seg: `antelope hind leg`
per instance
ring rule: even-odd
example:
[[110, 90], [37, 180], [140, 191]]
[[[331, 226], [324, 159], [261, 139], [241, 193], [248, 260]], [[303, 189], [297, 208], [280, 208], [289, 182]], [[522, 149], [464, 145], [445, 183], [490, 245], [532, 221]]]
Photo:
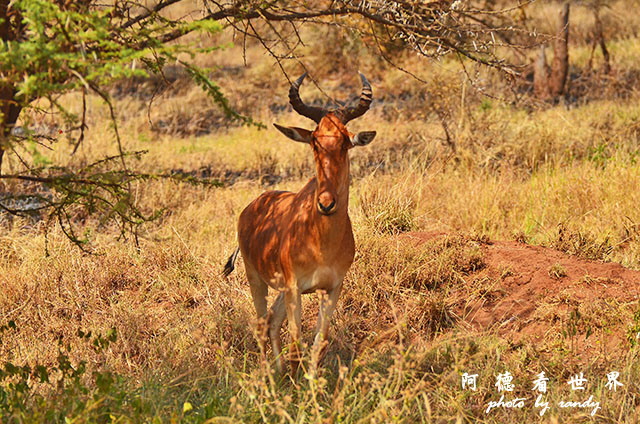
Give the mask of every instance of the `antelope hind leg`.
[[253, 278], [249, 277], [249, 282], [251, 293], [257, 316], [257, 327], [256, 331], [257, 335], [257, 339], [263, 359], [265, 355], [265, 343], [267, 339], [267, 335], [268, 327], [267, 323], [268, 319], [267, 312], [267, 302], [268, 286], [258, 278]]
[[312, 349], [312, 369], [316, 368], [318, 364], [326, 352], [326, 349], [328, 345], [328, 332], [331, 319], [336, 307], [342, 288], [342, 281], [338, 285], [328, 292], [323, 292], [319, 293], [319, 310], [316, 335]]

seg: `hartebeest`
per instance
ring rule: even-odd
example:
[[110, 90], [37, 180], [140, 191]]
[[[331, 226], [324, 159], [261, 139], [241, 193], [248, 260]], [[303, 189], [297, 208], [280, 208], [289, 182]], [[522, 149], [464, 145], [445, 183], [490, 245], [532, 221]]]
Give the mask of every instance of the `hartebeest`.
[[[299, 97], [299, 88], [307, 73], [305, 73], [291, 85], [289, 92], [290, 103], [295, 111], [317, 123], [314, 131], [274, 124], [277, 129], [292, 140], [309, 144], [314, 154], [316, 174], [298, 193], [279, 191], [265, 192], [245, 208], [240, 215], [237, 232], [239, 246], [226, 264], [224, 274], [228, 275], [233, 270], [238, 251], [242, 254], [253, 300], [260, 323], [258, 338], [262, 339], [268, 329], [278, 370], [282, 372], [280, 329], [286, 316], [289, 323], [291, 342], [291, 372], [295, 376], [300, 359], [301, 307], [301, 294], [322, 290], [317, 327], [313, 348], [318, 358], [327, 338], [329, 323], [341, 291], [343, 280], [354, 259], [355, 247], [351, 224], [348, 214], [349, 186], [349, 148], [368, 145], [377, 134], [373, 131], [351, 134], [345, 126], [350, 121], [364, 114], [368, 109], [372, 100], [371, 86], [364, 75], [360, 74], [363, 86], [359, 103], [354, 107], [344, 107], [330, 111], [324, 108], [305, 105]], [[281, 291], [267, 315], [267, 287]]]

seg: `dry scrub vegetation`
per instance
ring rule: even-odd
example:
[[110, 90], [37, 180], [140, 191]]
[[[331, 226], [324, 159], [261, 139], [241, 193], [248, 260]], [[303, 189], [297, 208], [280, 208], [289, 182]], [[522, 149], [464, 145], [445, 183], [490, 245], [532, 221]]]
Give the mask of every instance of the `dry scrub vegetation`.
[[[238, 110], [266, 123], [267, 129], [229, 125], [198, 90], [177, 74], [172, 87], [147, 104], [154, 82], [127, 82], [113, 89], [126, 150], [147, 150], [133, 165], [142, 172], [187, 174], [222, 183], [216, 187], [151, 179], [136, 186], [137, 205], [146, 212], [163, 211], [159, 218], [143, 226], [138, 245], [120, 237], [119, 230], [80, 214], [73, 218], [92, 240], [93, 255], [80, 251], [56, 227], [45, 231], [43, 221], [0, 217], [0, 359], [19, 367], [0, 370], [0, 420], [7, 422], [188, 422], [584, 422], [637, 422], [640, 418], [638, 348], [640, 305], [636, 299], [607, 299], [575, 305], [560, 292], [571, 277], [560, 266], [543, 270], [557, 281], [557, 297], [521, 300], [534, 304], [533, 320], [547, 331], [542, 339], [505, 337], [497, 325], [488, 329], [468, 325], [465, 304], [501, 295], [503, 282], [519, 270], [486, 271], [488, 240], [503, 239], [553, 248], [579, 258], [620, 263], [631, 270], [640, 270], [640, 95], [638, 91], [640, 43], [632, 28], [638, 22], [637, 1], [615, 1], [602, 13], [612, 31], [607, 36], [612, 73], [599, 73], [597, 52], [588, 75], [583, 72], [591, 54], [587, 31], [593, 24], [586, 9], [576, 5], [570, 47], [571, 75], [579, 82], [560, 105], [539, 104], [525, 93], [512, 91], [502, 75], [469, 64], [466, 73], [456, 59], [428, 63], [399, 52], [395, 60], [428, 83], [422, 84], [366, 51], [345, 35], [334, 40], [343, 52], [307, 45], [305, 62], [323, 91], [339, 97], [358, 92], [357, 68], [363, 70], [373, 84], [374, 102], [369, 113], [351, 124], [351, 131], [377, 130], [374, 144], [351, 152], [351, 214], [358, 251], [331, 327], [331, 344], [320, 375], [281, 381], [273, 374], [273, 363], [262, 364], [253, 334], [254, 312], [242, 267], [225, 281], [219, 271], [234, 247], [237, 214], [264, 189], [298, 190], [314, 172], [309, 148], [285, 139], [270, 127], [270, 122], [309, 127], [310, 123], [287, 108], [287, 81], [258, 46], [249, 42], [244, 68], [241, 45], [198, 60], [217, 67], [215, 77]], [[90, 96], [87, 138], [72, 157], [73, 144], [63, 139], [39, 152], [53, 163], [76, 168], [117, 150], [104, 106]], [[585, 400], [591, 395], [602, 404], [594, 419], [587, 410], [551, 408], [541, 420], [533, 406], [532, 379], [543, 370], [550, 379], [547, 400]], [[486, 403], [500, 398], [494, 387], [496, 374], [507, 371], [514, 375], [515, 396], [530, 399], [523, 410], [499, 409], [485, 415]], [[315, 295], [304, 299], [303, 333], [310, 344], [317, 311]], [[528, 9], [530, 22], [543, 22], [556, 8], [536, 3]], [[566, 380], [580, 371], [589, 379], [585, 393], [569, 391]], [[615, 393], [604, 388], [606, 372], [619, 371], [624, 386]], [[478, 391], [461, 390], [460, 379], [463, 372], [478, 373]], [[410, 231], [445, 234], [416, 245], [401, 234]], [[304, 100], [325, 102], [326, 97], [310, 84], [301, 92]], [[601, 345], [583, 351], [581, 343], [594, 331]], [[8, 173], [20, 167], [15, 156], [5, 157]], [[79, 113], [78, 98], [72, 94], [62, 100]], [[38, 379], [47, 368], [51, 385]], [[233, 41], [227, 32], [217, 42]], [[300, 71], [291, 63], [288, 69], [295, 76]]]

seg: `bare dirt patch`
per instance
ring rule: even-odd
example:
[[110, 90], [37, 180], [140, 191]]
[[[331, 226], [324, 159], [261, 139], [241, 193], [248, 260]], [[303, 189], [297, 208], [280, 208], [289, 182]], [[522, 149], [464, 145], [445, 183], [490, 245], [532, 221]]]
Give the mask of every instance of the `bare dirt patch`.
[[[513, 241], [493, 241], [478, 239], [486, 266], [463, 277], [464, 283], [452, 289], [452, 309], [464, 324], [472, 331], [493, 332], [517, 344], [527, 341], [533, 342], [537, 350], [570, 349], [577, 353], [599, 353], [605, 356], [615, 355], [629, 348], [628, 337], [634, 324], [634, 313], [637, 309], [640, 292], [640, 272], [627, 269], [619, 264], [583, 260], [546, 247], [529, 245]], [[419, 244], [448, 235], [441, 233], [409, 233], [402, 237]]]

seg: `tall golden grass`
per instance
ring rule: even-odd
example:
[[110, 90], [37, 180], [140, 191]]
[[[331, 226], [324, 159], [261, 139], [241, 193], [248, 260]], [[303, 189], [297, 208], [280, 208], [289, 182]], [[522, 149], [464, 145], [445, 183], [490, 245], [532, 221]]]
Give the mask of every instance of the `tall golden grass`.
[[[157, 173], [178, 171], [223, 181], [219, 188], [153, 179], [134, 188], [138, 203], [144, 210], [164, 210], [160, 218], [143, 226], [139, 247], [118, 237], [118, 230], [89, 217], [79, 226], [89, 234], [96, 254], [88, 255], [73, 246], [56, 226], [45, 231], [41, 221], [3, 217], [0, 245], [0, 324], [13, 320], [17, 327], [1, 333], [0, 360], [20, 364], [55, 364], [63, 347], [74, 365], [86, 360], [89, 370], [109, 370], [118, 376], [129, 397], [109, 412], [115, 422], [181, 421], [201, 423], [214, 416], [228, 416], [239, 422], [529, 422], [539, 419], [533, 408], [484, 414], [488, 400], [496, 400], [493, 384], [496, 374], [508, 370], [515, 376], [516, 395], [530, 396], [531, 376], [543, 370], [551, 377], [551, 403], [571, 397], [563, 382], [579, 370], [594, 378], [586, 393], [602, 401], [596, 418], [605, 422], [638, 421], [638, 347], [628, 347], [626, 355], [590, 361], [569, 348], [569, 340], [553, 338], [544, 350], [532, 343], [511, 344], [494, 334], [469, 333], [452, 311], [451, 291], [462, 284], [472, 297], [476, 289], [464, 278], [484, 261], [474, 237], [513, 239], [554, 247], [585, 258], [619, 262], [632, 269], [640, 269], [640, 169], [638, 165], [640, 110], [637, 87], [618, 85], [621, 95], [563, 105], [524, 108], [478, 94], [454, 61], [427, 65], [409, 57], [397, 58], [433, 84], [425, 88], [395, 69], [382, 65], [371, 72], [377, 104], [351, 127], [379, 131], [373, 145], [351, 152], [352, 179], [350, 205], [358, 252], [332, 325], [331, 346], [320, 375], [304, 375], [298, 383], [276, 378], [271, 363], [262, 363], [252, 331], [255, 317], [242, 267], [227, 280], [219, 275], [223, 264], [235, 247], [235, 225], [240, 210], [265, 189], [297, 190], [314, 174], [309, 147], [287, 141], [271, 128], [236, 127], [217, 116], [210, 126], [203, 96], [188, 86], [154, 100], [149, 115], [152, 121], [166, 120], [167, 131], [155, 132], [148, 123], [145, 99], [126, 95], [116, 100], [126, 150], [149, 150], [132, 168]], [[217, 71], [233, 102], [263, 121], [310, 127], [310, 123], [291, 112], [271, 112], [286, 103], [286, 82], [253, 45], [247, 55], [257, 65]], [[69, 156], [72, 146], [64, 140], [43, 152], [55, 164], [74, 166], [117, 152], [104, 108], [96, 98], [89, 98], [89, 131], [76, 156]], [[638, 39], [623, 24], [637, 14], [622, 13], [628, 2], [613, 2], [608, 17], [621, 31], [611, 35], [612, 66], [621, 76], [637, 72]], [[72, 423], [108, 419], [98, 413], [115, 395], [90, 396], [95, 385], [89, 372], [85, 375], [90, 394], [76, 394], [85, 407], [68, 413]], [[343, 97], [358, 90], [355, 69], [351, 77], [315, 74], [322, 87]], [[417, 248], [402, 242], [397, 235], [407, 231], [438, 231], [452, 234], [445, 242], [435, 240]], [[79, 330], [104, 334], [115, 327], [118, 340], [101, 350], [77, 335]], [[24, 422], [38, 420], [47, 409], [55, 410], [56, 394], [21, 416], [0, 415], [3, 419]], [[591, 420], [588, 412], [554, 407], [544, 416], [554, 422]], [[614, 369], [621, 372], [624, 389], [612, 395], [597, 378]], [[586, 36], [579, 32], [572, 40], [571, 56], [579, 67], [587, 58]], [[216, 58], [200, 58], [204, 65], [216, 60], [225, 67], [239, 66], [236, 46]], [[478, 371], [480, 384], [478, 392], [460, 390], [460, 375]], [[197, 136], [182, 132], [183, 120], [198, 115], [195, 124], [214, 132]], [[481, 70], [485, 87], [493, 83], [502, 98], [509, 96], [501, 77]], [[315, 296], [304, 300], [304, 327], [311, 330], [315, 321]], [[436, 96], [448, 121], [450, 142], [429, 104]], [[577, 28], [589, 26], [589, 11], [575, 7]], [[535, 23], [551, 12], [548, 4], [539, 9], [527, 9]], [[638, 327], [632, 316], [635, 305], [623, 305], [619, 317]], [[7, 173], [20, 171], [19, 160], [9, 155], [5, 164]], [[322, 98], [317, 89], [304, 87], [302, 98]], [[79, 110], [76, 95], [62, 100]], [[320, 63], [323, 57], [319, 52], [309, 63]], [[355, 56], [353, 66], [367, 61]]]

